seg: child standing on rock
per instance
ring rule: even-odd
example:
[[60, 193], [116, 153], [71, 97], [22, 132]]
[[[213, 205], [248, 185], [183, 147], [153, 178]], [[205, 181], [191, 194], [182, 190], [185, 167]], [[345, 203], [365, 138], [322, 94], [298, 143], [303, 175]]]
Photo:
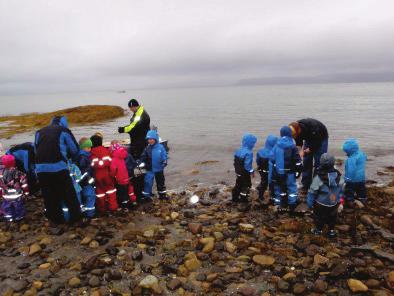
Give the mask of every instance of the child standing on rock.
[[263, 200], [265, 191], [269, 188], [270, 194], [273, 194], [272, 182], [272, 163], [270, 159], [270, 154], [273, 148], [277, 142], [277, 137], [273, 135], [269, 135], [266, 140], [265, 146], [258, 151], [256, 155], [256, 161], [259, 173], [261, 177], [261, 181], [258, 187], [259, 197], [260, 200]]
[[108, 149], [103, 146], [103, 139], [100, 134], [95, 134], [89, 139], [92, 141], [91, 158], [91, 165], [94, 171], [95, 178], [96, 184], [96, 208], [99, 213], [102, 214], [106, 213], [107, 211], [114, 212], [118, 209], [118, 206], [114, 181], [110, 174], [111, 158]]
[[147, 134], [146, 138], [148, 142], [148, 146], [147, 146], [142, 154], [140, 159], [141, 163], [145, 163], [146, 172], [144, 180], [144, 186], [143, 195], [146, 201], [150, 201], [152, 196], [152, 190], [154, 179], [156, 180], [157, 189], [159, 197], [159, 199], [167, 199], [167, 193], [165, 184], [164, 169], [167, 165], [167, 153], [163, 145], [159, 141], [159, 136], [156, 130], [150, 130]]
[[23, 219], [25, 215], [25, 211], [23, 199], [24, 195], [29, 196], [29, 191], [26, 176], [20, 171], [16, 168], [15, 157], [12, 155], [4, 155], [2, 158], [2, 164], [4, 167], [0, 174], [0, 195], [3, 199], [1, 207], [1, 211], [5, 220], [9, 222], [16, 221]]
[[249, 195], [251, 186], [251, 175], [254, 175], [253, 165], [253, 149], [257, 141], [256, 136], [247, 133], [243, 136], [241, 148], [236, 151], [234, 155], [234, 165], [236, 176], [236, 183], [232, 191], [232, 202], [248, 202]]
[[126, 209], [134, 203], [136, 202], [136, 198], [133, 186], [130, 182], [129, 174], [126, 165], [126, 161], [128, 157], [128, 153], [126, 149], [118, 143], [113, 141], [110, 149], [111, 153], [112, 160], [111, 164], [110, 169], [111, 176], [115, 179], [117, 192], [117, 199], [118, 203], [122, 209]]
[[81, 177], [79, 183], [82, 188], [81, 196], [82, 206], [82, 210], [84, 214], [87, 218], [93, 218], [95, 214], [95, 209], [96, 195], [95, 190], [93, 186], [94, 183], [93, 172], [91, 164], [91, 149], [93, 145], [91, 140], [84, 137], [79, 140], [80, 149], [77, 164], [81, 171]]
[[335, 158], [326, 153], [321, 156], [320, 162], [320, 166], [318, 167], [317, 174], [314, 178], [308, 192], [307, 199], [308, 207], [313, 210], [315, 226], [312, 230], [313, 234], [318, 235], [322, 234], [324, 226], [327, 225], [329, 229], [327, 235], [330, 239], [336, 237], [335, 225], [336, 225], [338, 207], [341, 201], [341, 197], [344, 181], [339, 171], [334, 168]]
[[275, 192], [274, 204], [282, 211], [289, 207], [290, 211], [293, 212], [297, 204], [298, 194], [296, 179], [300, 174], [302, 170], [302, 162], [297, 148], [292, 137], [292, 130], [287, 126], [283, 126], [280, 131], [280, 138], [272, 151], [271, 156], [274, 164], [273, 175], [275, 182], [274, 188]]
[[345, 198], [347, 203], [351, 206], [356, 198], [365, 204], [367, 198], [366, 194], [365, 179], [365, 168], [367, 157], [365, 153], [359, 149], [359, 146], [357, 140], [353, 138], [346, 140], [342, 147], [344, 152], [346, 153], [348, 157], [345, 162]]

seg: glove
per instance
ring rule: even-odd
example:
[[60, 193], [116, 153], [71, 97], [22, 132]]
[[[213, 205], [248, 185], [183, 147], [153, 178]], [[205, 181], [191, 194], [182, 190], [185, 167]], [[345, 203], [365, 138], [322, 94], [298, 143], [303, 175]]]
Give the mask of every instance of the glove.
[[122, 127], [118, 127], [118, 133], [124, 133], [124, 129], [126, 128]]

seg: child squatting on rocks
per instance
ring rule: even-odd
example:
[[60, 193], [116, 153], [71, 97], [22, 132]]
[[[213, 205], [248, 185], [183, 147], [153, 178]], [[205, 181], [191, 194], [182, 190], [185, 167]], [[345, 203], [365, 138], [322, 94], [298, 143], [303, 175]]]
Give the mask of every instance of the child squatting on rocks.
[[16, 168], [15, 159], [13, 155], [4, 155], [1, 160], [4, 168], [0, 174], [0, 195], [3, 199], [1, 206], [1, 211], [3, 216], [5, 220], [9, 222], [16, 221], [23, 219], [25, 215], [25, 211], [23, 197], [24, 195], [28, 196], [29, 192], [26, 175], [24, 174]]
[[352, 207], [355, 198], [364, 203], [366, 202], [367, 198], [366, 194], [365, 177], [365, 169], [367, 158], [365, 153], [359, 149], [359, 145], [356, 139], [350, 138], [345, 141], [342, 148], [348, 157], [345, 162], [345, 199], [348, 206]]
[[326, 153], [321, 156], [319, 168], [317, 170], [317, 174], [314, 178], [308, 192], [307, 199], [307, 204], [310, 209], [313, 209], [315, 228], [312, 229], [312, 233], [316, 235], [322, 234], [324, 226], [327, 225], [328, 229], [327, 235], [330, 239], [336, 237], [335, 227], [337, 218], [338, 206], [343, 200], [341, 197], [343, 190], [344, 181], [339, 171], [334, 168], [335, 158]]
[[156, 180], [157, 189], [159, 197], [159, 199], [167, 199], [167, 193], [165, 184], [164, 169], [167, 165], [167, 153], [163, 145], [159, 143], [159, 136], [156, 130], [150, 130], [147, 134], [146, 138], [148, 142], [148, 146], [147, 146], [142, 154], [140, 159], [141, 163], [145, 163], [146, 172], [144, 180], [144, 188], [143, 192], [144, 198], [148, 201], [152, 198], [152, 190], [154, 179]]
[[251, 184], [251, 176], [254, 172], [252, 164], [253, 164], [253, 149], [257, 141], [256, 136], [247, 133], [243, 136], [241, 148], [236, 151], [234, 155], [234, 165], [236, 176], [236, 183], [232, 191], [232, 202], [248, 202], [250, 192]]
[[277, 137], [273, 135], [269, 135], [265, 142], [265, 146], [258, 151], [256, 155], [256, 162], [258, 171], [261, 177], [260, 185], [257, 187], [259, 194], [259, 199], [262, 200], [264, 199], [264, 194], [268, 187], [271, 197], [274, 192], [273, 188], [272, 177], [272, 173], [273, 165], [270, 156], [272, 149], [276, 145], [277, 141]]

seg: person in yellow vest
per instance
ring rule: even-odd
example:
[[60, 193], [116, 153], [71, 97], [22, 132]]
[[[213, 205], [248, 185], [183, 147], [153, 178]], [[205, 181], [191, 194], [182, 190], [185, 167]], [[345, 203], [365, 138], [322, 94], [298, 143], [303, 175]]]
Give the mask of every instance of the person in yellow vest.
[[[135, 159], [139, 159], [147, 144], [146, 141], [146, 136], [150, 128], [150, 118], [144, 107], [139, 104], [137, 100], [131, 99], [128, 103], [129, 108], [134, 113], [130, 120], [130, 124], [126, 126], [117, 128], [119, 133], [128, 133], [130, 137], [130, 148], [129, 152], [133, 157]], [[144, 175], [141, 175], [134, 178], [133, 182], [134, 188], [134, 192], [136, 195], [138, 201], [142, 200], [143, 196], [142, 192], [144, 185]]]
[[134, 113], [130, 120], [130, 124], [126, 126], [117, 128], [119, 133], [128, 133], [130, 137], [130, 153], [135, 159], [139, 159], [146, 146], [146, 137], [147, 133], [150, 129], [150, 118], [144, 107], [140, 105], [136, 99], [131, 99], [128, 104], [129, 108]]

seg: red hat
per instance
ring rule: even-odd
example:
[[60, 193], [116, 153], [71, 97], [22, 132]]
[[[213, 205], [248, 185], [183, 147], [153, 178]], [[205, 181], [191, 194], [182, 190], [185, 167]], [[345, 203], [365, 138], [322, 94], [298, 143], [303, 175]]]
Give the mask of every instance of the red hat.
[[2, 162], [5, 168], [10, 168], [15, 167], [15, 157], [12, 155], [4, 155], [2, 158]]

